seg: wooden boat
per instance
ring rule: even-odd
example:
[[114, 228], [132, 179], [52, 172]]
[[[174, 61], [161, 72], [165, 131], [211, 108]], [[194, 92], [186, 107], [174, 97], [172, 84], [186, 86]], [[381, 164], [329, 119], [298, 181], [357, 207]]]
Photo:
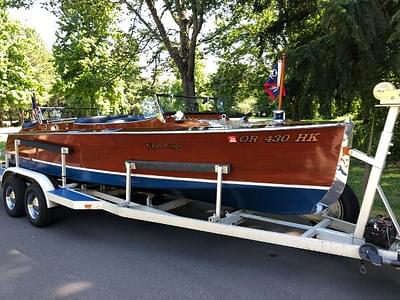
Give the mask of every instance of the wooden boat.
[[[308, 214], [317, 211], [321, 204], [327, 206], [337, 201], [345, 187], [349, 161], [348, 148], [352, 125], [346, 122], [313, 125], [291, 124], [276, 126], [270, 123], [250, 123], [245, 120], [230, 120], [223, 114], [185, 114], [165, 115], [159, 109], [150, 116], [116, 116], [94, 117], [63, 120], [45, 120], [41, 123], [35, 122], [27, 122], [19, 133], [9, 135], [6, 147], [7, 152], [14, 153], [14, 143], [15, 139], [67, 147], [71, 150], [66, 160], [67, 168], [67, 179], [72, 182], [76, 182], [124, 187], [126, 178], [125, 161], [137, 160], [142, 161], [168, 162], [180, 164], [228, 164], [230, 172], [223, 176], [222, 203], [231, 207], [278, 214]], [[174, 194], [202, 201], [215, 202], [216, 178], [215, 174], [194, 170], [190, 172], [181, 171], [140, 169], [133, 173], [132, 189]], [[50, 176], [61, 177], [61, 155], [38, 147], [27, 146], [22, 144], [19, 148], [21, 167], [38, 171]]]

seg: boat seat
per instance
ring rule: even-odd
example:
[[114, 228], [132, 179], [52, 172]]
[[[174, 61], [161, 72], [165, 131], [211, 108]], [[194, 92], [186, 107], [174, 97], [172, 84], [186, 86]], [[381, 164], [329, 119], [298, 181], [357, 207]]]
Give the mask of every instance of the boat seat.
[[117, 118], [106, 121], [106, 123], [121, 123], [137, 121], [144, 120], [144, 117], [142, 116], [129, 116], [125, 117]]
[[97, 116], [93, 117], [87, 117], [77, 118], [74, 123], [82, 123], [87, 124], [100, 123], [104, 123], [108, 118], [108, 116]]
[[74, 123], [77, 124], [88, 124], [107, 123], [121, 123], [137, 121], [144, 120], [144, 117], [142, 116], [121, 115], [115, 115], [117, 116], [102, 116], [88, 117], [80, 118], [76, 119]]
[[23, 125], [22, 123], [22, 128], [24, 129], [33, 128], [36, 124], [36, 122], [33, 122], [28, 120], [24, 120]]

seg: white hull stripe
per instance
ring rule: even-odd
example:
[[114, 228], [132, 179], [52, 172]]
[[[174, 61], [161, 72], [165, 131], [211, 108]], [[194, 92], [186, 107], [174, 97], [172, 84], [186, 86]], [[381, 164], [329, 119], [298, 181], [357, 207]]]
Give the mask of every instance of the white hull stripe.
[[[324, 186], [304, 185], [279, 184], [275, 183], [254, 182], [246, 181], [236, 181], [224, 180], [223, 182], [227, 184], [237, 185], [260, 186], [270, 187], [285, 188], [305, 189], [322, 190], [329, 190], [329, 187]], [[164, 176], [135, 173], [131, 175], [134, 177], [138, 177], [154, 179], [170, 180], [187, 181], [195, 182], [212, 183], [216, 184], [216, 180], [205, 179], [180, 177]], [[96, 169], [85, 168], [67, 165], [67, 168], [76, 170], [80, 170], [86, 172], [93, 172], [107, 174], [122, 176], [127, 175], [123, 172], [118, 172], [108, 171]], [[46, 164], [61, 167], [61, 164], [55, 163], [34, 159], [31, 160], [39, 163]], [[28, 159], [20, 157], [20, 159], [28, 160]]]

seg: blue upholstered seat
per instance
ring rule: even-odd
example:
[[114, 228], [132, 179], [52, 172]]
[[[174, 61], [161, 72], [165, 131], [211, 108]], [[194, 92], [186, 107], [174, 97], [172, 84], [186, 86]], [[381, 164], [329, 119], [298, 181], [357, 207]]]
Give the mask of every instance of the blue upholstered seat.
[[76, 119], [74, 123], [77, 124], [86, 124], [105, 123], [121, 123], [137, 121], [144, 120], [144, 117], [142, 116], [121, 115], [115, 115], [117, 116], [104, 116], [88, 117], [80, 118]]

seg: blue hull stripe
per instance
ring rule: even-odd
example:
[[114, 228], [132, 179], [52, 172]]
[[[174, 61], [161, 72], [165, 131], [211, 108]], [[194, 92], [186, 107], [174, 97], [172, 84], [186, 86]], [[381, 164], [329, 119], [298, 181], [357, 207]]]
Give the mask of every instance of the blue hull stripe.
[[[222, 200], [223, 204], [229, 206], [239, 209], [245, 209], [278, 214], [307, 214], [313, 212], [316, 205], [328, 191], [325, 189], [265, 186], [223, 183]], [[176, 195], [207, 202], [214, 203], [216, 194], [216, 184], [208, 182], [188, 181], [159, 178], [154, 178], [135, 176], [132, 181], [132, 187], [136, 189], [149, 190], [157, 190], [167, 192]], [[125, 176], [120, 174], [98, 172], [91, 170], [67, 168], [67, 179], [80, 182], [100, 184], [114, 186], [125, 187], [126, 182]], [[37, 171], [42, 173], [59, 177], [61, 172], [61, 167], [57, 165], [48, 164], [36, 161], [21, 159], [20, 162], [21, 167]]]
[[54, 191], [50, 191], [47, 193], [50, 193], [54, 195], [66, 198], [73, 201], [98, 201], [97, 198], [82, 193], [67, 189], [63, 188], [59, 189], [55, 189]]

